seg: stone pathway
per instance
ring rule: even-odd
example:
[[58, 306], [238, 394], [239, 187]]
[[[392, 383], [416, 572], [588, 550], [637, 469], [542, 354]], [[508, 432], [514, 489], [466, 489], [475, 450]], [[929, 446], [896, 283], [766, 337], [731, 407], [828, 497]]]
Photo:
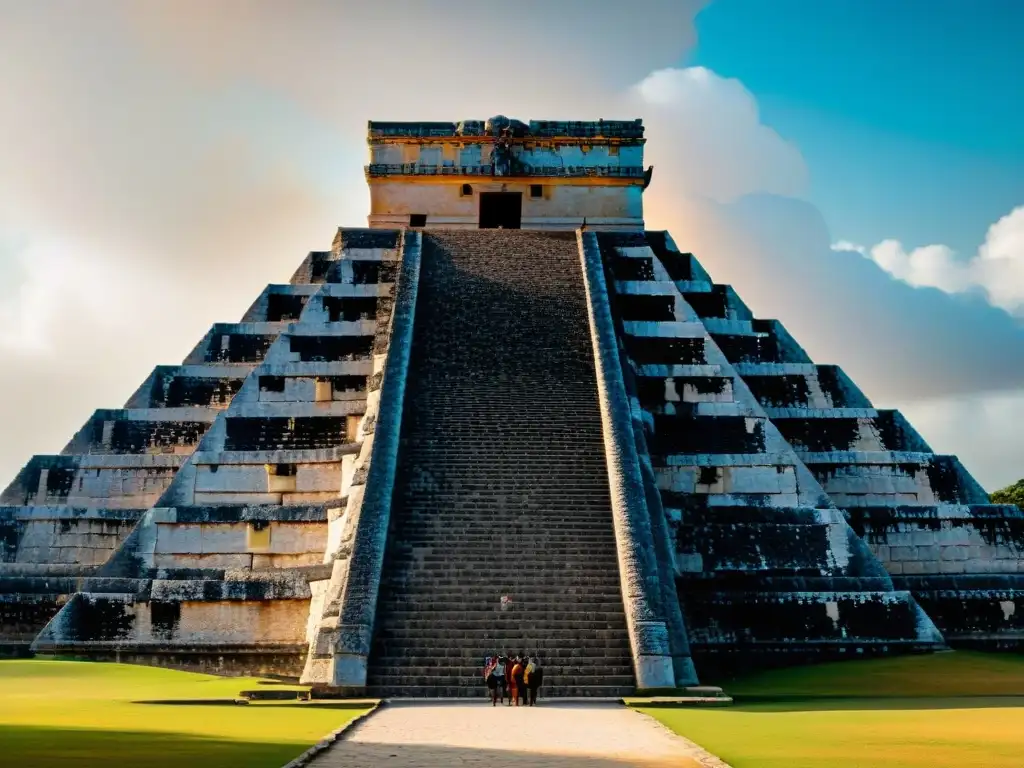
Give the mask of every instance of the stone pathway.
[[726, 764], [647, 717], [616, 703], [565, 703], [526, 708], [491, 707], [484, 703], [390, 703], [350, 730], [345, 737], [309, 764], [315, 768], [352, 768], [381, 765], [405, 768], [439, 768], [449, 766], [510, 768], [546, 766], [552, 768], [621, 768], [626, 765], [650, 768], [729, 768]]

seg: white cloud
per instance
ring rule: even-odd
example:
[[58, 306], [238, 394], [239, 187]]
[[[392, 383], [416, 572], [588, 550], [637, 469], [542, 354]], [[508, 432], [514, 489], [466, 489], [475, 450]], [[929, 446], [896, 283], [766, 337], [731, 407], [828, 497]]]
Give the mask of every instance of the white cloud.
[[[789, 196], [800, 196], [807, 186], [807, 170], [798, 148], [781, 137], [775, 130], [761, 122], [756, 100], [738, 80], [722, 77], [703, 67], [661, 69], [651, 73], [634, 88], [642, 104], [649, 137], [648, 157], [655, 164], [659, 191], [667, 188], [671, 193], [703, 196], [719, 202], [729, 202], [748, 194], [771, 193]], [[657, 167], [663, 167], [667, 173], [657, 173]]]
[[31, 242], [13, 255], [14, 264], [5, 265], [5, 271], [15, 273], [16, 284], [5, 301], [0, 301], [0, 353], [45, 355], [53, 353], [55, 339], [70, 329], [59, 327], [68, 320], [91, 324], [100, 332], [113, 330], [120, 320], [126, 319], [125, 307], [103, 300], [105, 286], [116, 280], [124, 280], [112, 266], [82, 250], [81, 246], [70, 246], [54, 241]]
[[965, 466], [989, 492], [1005, 487], [1024, 476], [1024, 430], [1014, 428], [1024, 410], [1024, 390], [1013, 392], [989, 393], [898, 403], [898, 407], [926, 438], [933, 449], [940, 453], [957, 454]]
[[885, 240], [869, 248], [845, 240], [832, 244], [832, 250], [856, 252], [872, 260], [894, 277], [916, 287], [933, 287], [949, 293], [983, 292], [991, 304], [1019, 316], [1024, 316], [1024, 206], [1019, 206], [1000, 219], [989, 228], [985, 241], [971, 259], [960, 259], [952, 249], [944, 245], [929, 245], [908, 250], [897, 240]]

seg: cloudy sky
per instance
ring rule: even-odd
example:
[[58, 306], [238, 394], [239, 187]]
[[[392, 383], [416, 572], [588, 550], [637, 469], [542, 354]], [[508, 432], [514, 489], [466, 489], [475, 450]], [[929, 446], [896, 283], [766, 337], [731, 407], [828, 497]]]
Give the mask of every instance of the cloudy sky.
[[1024, 476], [1024, 147], [1019, 83], [1024, 75], [1024, 5], [1013, 0], [828, 0], [634, 0], [629, 7], [595, 0], [360, 0], [277, 2], [271, 0], [0, 0], [0, 434], [0, 486], [34, 453], [57, 452], [96, 407], [118, 407], [156, 364], [179, 362], [213, 321], [235, 321], [267, 282], [284, 282], [307, 251], [327, 248], [337, 225], [363, 225], [369, 200], [362, 177], [367, 119], [465, 119], [504, 113], [527, 119], [645, 118], [655, 176], [646, 198], [648, 226], [670, 229], [679, 246], [694, 251], [719, 282], [731, 282], [759, 316], [780, 318], [817, 361], [842, 364], [879, 407], [901, 407], [937, 451], [958, 453], [983, 484], [994, 489]]

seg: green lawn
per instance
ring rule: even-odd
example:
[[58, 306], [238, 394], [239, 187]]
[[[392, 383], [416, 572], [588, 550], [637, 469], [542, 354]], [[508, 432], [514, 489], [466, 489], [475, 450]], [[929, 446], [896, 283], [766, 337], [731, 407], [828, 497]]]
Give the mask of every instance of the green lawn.
[[730, 682], [725, 688], [737, 700], [736, 706], [713, 709], [644, 707], [640, 709], [739, 768], [1018, 768], [1024, 764], [1024, 657], [958, 652], [838, 663], [769, 672]]
[[0, 661], [0, 763], [45, 768], [121, 765], [148, 768], [279, 768], [331, 731], [365, 711], [365, 706], [290, 702], [237, 705], [176, 705], [133, 703], [146, 700], [235, 698], [240, 691], [262, 686], [258, 678], [225, 678], [139, 666], [46, 660]]

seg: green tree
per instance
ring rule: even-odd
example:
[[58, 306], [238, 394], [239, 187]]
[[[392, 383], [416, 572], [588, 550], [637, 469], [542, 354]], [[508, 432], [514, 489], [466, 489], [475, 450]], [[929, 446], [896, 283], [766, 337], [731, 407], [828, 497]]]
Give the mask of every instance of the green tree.
[[1024, 509], [1024, 478], [1003, 489], [993, 492], [990, 496], [993, 503], [1002, 504], [1014, 504]]

